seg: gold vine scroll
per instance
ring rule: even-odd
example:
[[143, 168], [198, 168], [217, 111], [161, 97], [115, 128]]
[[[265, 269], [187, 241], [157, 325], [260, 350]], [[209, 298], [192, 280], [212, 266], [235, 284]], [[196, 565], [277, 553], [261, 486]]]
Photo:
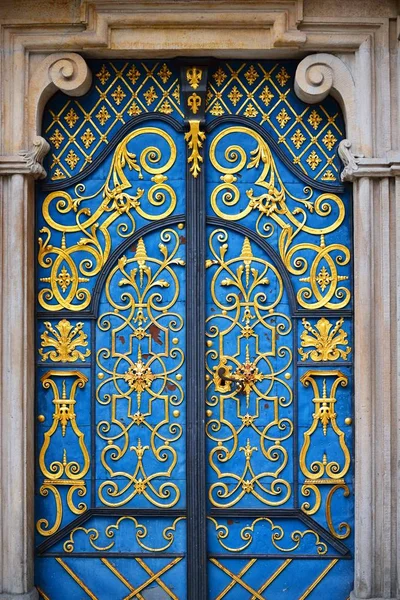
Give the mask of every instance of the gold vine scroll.
[[[103, 185], [93, 194], [85, 195], [85, 185], [76, 184], [73, 195], [65, 191], [55, 191], [47, 195], [43, 202], [42, 213], [46, 224], [40, 231], [45, 237], [40, 237], [38, 259], [40, 267], [50, 271], [49, 276], [40, 277], [40, 281], [51, 285], [40, 290], [38, 298], [41, 307], [49, 311], [57, 311], [63, 309], [79, 311], [87, 307], [92, 299], [89, 288], [80, 285], [90, 281], [92, 277], [98, 275], [110, 254], [112, 243], [111, 226], [124, 215], [126, 219], [117, 226], [117, 235], [122, 238], [127, 238], [135, 231], [136, 225], [134, 213], [149, 221], [156, 221], [167, 217], [174, 211], [176, 204], [176, 194], [174, 189], [166, 182], [168, 178], [166, 174], [176, 161], [177, 151], [176, 145], [171, 136], [160, 128], [144, 127], [135, 130], [125, 137], [116, 147], [108, 174]], [[168, 154], [164, 160], [160, 148], [154, 145], [145, 147], [140, 153], [139, 162], [136, 155], [128, 149], [128, 144], [141, 136], [156, 136], [165, 142], [168, 148]], [[148, 207], [144, 207], [145, 190], [140, 187], [133, 189], [131, 180], [126, 173], [126, 169], [137, 172], [139, 179], [144, 179], [143, 171], [150, 174], [153, 184], [147, 192]], [[98, 197], [102, 199], [94, 211], [84, 204]], [[69, 214], [72, 218], [74, 224], [67, 224], [56, 219], [54, 214], [62, 217]], [[52, 237], [57, 232], [61, 241], [54, 244]], [[164, 208], [163, 213], [153, 212], [155, 208]]]
[[[256, 229], [260, 236], [268, 239], [275, 231], [274, 222], [282, 229], [279, 238], [279, 252], [287, 270], [292, 274], [298, 277], [300, 282], [308, 284], [297, 291], [297, 300], [302, 307], [315, 310], [324, 307], [331, 309], [339, 309], [344, 307], [350, 302], [350, 289], [338, 283], [348, 280], [348, 276], [339, 274], [340, 268], [348, 264], [350, 260], [350, 251], [345, 245], [335, 242], [327, 243], [326, 236], [339, 228], [345, 217], [345, 208], [343, 202], [335, 193], [323, 193], [313, 200], [313, 190], [309, 187], [304, 187], [304, 197], [295, 197], [287, 188], [281, 178], [271, 151], [267, 143], [257, 132], [242, 126], [226, 127], [214, 137], [210, 145], [209, 154], [211, 164], [221, 175], [222, 183], [215, 186], [211, 194], [211, 207], [217, 216], [229, 221], [241, 221], [253, 211], [258, 211]], [[244, 168], [257, 171], [254, 184], [259, 188], [260, 194], [250, 186], [246, 191], [247, 200], [244, 202], [237, 182]], [[331, 219], [328, 224], [318, 227], [309, 225], [311, 213], [320, 219]], [[296, 243], [299, 233], [308, 234], [317, 238]], [[251, 151], [246, 149], [247, 141], [244, 136], [252, 138], [257, 144]], [[228, 135], [241, 140], [242, 146], [236, 142], [226, 146]], [[219, 156], [226, 158], [227, 166], [220, 163]], [[295, 205], [291, 209], [288, 203], [289, 199]], [[311, 254], [315, 257], [311, 261], [306, 254]], [[221, 153], [219, 149], [220, 144], [225, 148]]]

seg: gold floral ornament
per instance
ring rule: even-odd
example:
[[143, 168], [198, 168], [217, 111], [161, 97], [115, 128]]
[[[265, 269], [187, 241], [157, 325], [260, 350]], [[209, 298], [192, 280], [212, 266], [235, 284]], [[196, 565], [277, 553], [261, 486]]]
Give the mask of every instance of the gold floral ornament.
[[[215, 186], [211, 194], [211, 206], [216, 216], [229, 221], [240, 221], [253, 211], [258, 211], [259, 215], [256, 221], [256, 230], [261, 237], [268, 238], [275, 230], [273, 220], [281, 229], [278, 247], [282, 259], [289, 273], [299, 277], [299, 281], [309, 284], [298, 290], [297, 301], [303, 308], [316, 309], [324, 307], [332, 309], [340, 309], [347, 305], [350, 300], [350, 290], [346, 287], [338, 285], [342, 281], [348, 280], [348, 276], [339, 274], [338, 270], [350, 262], [350, 249], [344, 245], [337, 243], [329, 243], [327, 236], [339, 228], [345, 218], [345, 207], [340, 197], [332, 193], [322, 193], [312, 200], [314, 192], [310, 187], [304, 187], [304, 197], [294, 196], [286, 187], [281, 178], [269, 145], [258, 133], [247, 127], [233, 126], [227, 128], [215, 135], [210, 144], [209, 155], [213, 167], [220, 172], [223, 183]], [[258, 193], [252, 188], [246, 189], [248, 203], [243, 202], [243, 194], [236, 184], [239, 175], [244, 168], [248, 170], [256, 169], [254, 185], [259, 189]], [[238, 145], [237, 140], [249, 135], [257, 143], [252, 150], [245, 150], [246, 144]], [[309, 218], [312, 213], [325, 220], [320, 227], [314, 227], [308, 224]], [[296, 243], [296, 237], [300, 232], [311, 234], [312, 238], [306, 242]], [[233, 135], [233, 143], [219, 153], [219, 145], [224, 139], [224, 149], [227, 137]]]
[[[88, 348], [84, 351], [78, 349], [77, 346], [85, 347], [88, 345], [87, 336], [83, 331], [84, 323], [78, 322], [74, 327], [67, 319], [62, 319], [54, 328], [50, 322], [45, 322], [44, 324], [47, 330], [41, 334], [41, 347], [38, 352], [42, 357], [42, 362], [49, 359], [54, 362], [74, 362], [78, 360], [85, 361], [91, 353]], [[45, 352], [42, 348], [53, 347], [55, 349]]]
[[[325, 318], [321, 318], [314, 327], [304, 317], [302, 321], [304, 329], [300, 337], [301, 341], [301, 348], [298, 349], [303, 361], [309, 358], [316, 362], [325, 361], [333, 361], [339, 358], [346, 360], [352, 348], [348, 347], [347, 333], [341, 328], [344, 322], [343, 318], [339, 319], [335, 325]], [[302, 348], [313, 347], [314, 349], [305, 352]], [[336, 346], [347, 346], [343, 349]]]
[[143, 362], [142, 357], [142, 352], [139, 344], [137, 362], [133, 363], [123, 377], [123, 378], [132, 390], [136, 392], [138, 396], [138, 404], [140, 410], [140, 397], [144, 391], [150, 387], [155, 377], [150, 366]]
[[[176, 145], [171, 136], [159, 128], [145, 127], [137, 129], [126, 136], [115, 149], [108, 175], [102, 186], [93, 195], [84, 195], [85, 188], [81, 184], [75, 187], [73, 194], [63, 191], [56, 191], [47, 195], [42, 204], [42, 213], [46, 225], [39, 231], [45, 236], [39, 238], [39, 248], [38, 261], [45, 273], [50, 271], [49, 276], [41, 276], [40, 281], [51, 285], [39, 291], [39, 303], [45, 309], [51, 311], [65, 309], [77, 311], [87, 307], [91, 299], [90, 290], [80, 285], [89, 281], [100, 272], [110, 254], [112, 247], [112, 225], [123, 215], [126, 220], [116, 229], [120, 238], [128, 238], [135, 230], [136, 225], [134, 213], [149, 221], [161, 220], [171, 214], [176, 206], [176, 194], [173, 188], [166, 183], [166, 174], [175, 162], [177, 154]], [[167, 144], [165, 155], [158, 147], [150, 146], [141, 151], [138, 163], [135, 153], [128, 150], [128, 144], [140, 137], [155, 134]], [[153, 182], [147, 193], [147, 206], [143, 206], [144, 189], [139, 187], [133, 188], [133, 179], [129, 172], [137, 172], [138, 179], [143, 179], [143, 171], [150, 174]], [[66, 224], [61, 217], [74, 216], [74, 222]], [[56, 231], [61, 237], [61, 242], [55, 243], [52, 238]], [[155, 213], [154, 206], [166, 208], [163, 212]], [[86, 258], [75, 261], [75, 255], [86, 254]], [[80, 234], [80, 238], [76, 239], [76, 234]], [[86, 206], [90, 200], [91, 207]]]

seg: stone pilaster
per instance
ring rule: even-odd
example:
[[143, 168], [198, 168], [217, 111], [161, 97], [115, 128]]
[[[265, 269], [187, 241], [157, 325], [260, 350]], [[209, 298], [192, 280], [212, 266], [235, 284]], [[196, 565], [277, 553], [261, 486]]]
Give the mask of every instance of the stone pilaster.
[[[0, 478], [2, 482], [0, 489], [0, 600], [32, 600], [38, 597], [33, 585], [34, 446], [34, 310], [33, 277], [31, 267], [33, 260], [34, 185], [31, 175], [24, 173], [3, 174], [0, 178], [1, 193], [0, 244], [1, 265], [0, 270], [0, 309], [2, 329], [0, 357], [0, 425], [1, 429]], [[21, 162], [21, 171], [27, 170]]]

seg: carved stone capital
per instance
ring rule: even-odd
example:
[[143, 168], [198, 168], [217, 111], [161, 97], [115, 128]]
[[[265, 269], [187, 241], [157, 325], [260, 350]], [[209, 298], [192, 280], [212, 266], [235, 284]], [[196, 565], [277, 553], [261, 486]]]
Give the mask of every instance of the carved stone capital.
[[362, 158], [362, 155], [354, 155], [351, 151], [352, 144], [350, 140], [344, 138], [339, 144], [338, 149], [338, 153], [341, 160], [344, 166], [344, 168], [341, 174], [341, 181], [353, 181], [355, 172], [359, 169], [359, 159]]
[[44, 107], [49, 98], [58, 90], [60, 90], [70, 96], [80, 96], [86, 93], [90, 88], [92, 79], [92, 75], [85, 60], [77, 53], [52, 53], [44, 59], [33, 73], [30, 80], [29, 87], [29, 95], [30, 99], [29, 110], [29, 128], [32, 135], [39, 134], [41, 130], [41, 120]]
[[25, 161], [27, 166], [35, 179], [42, 179], [46, 177], [47, 173], [43, 166], [43, 160], [46, 155], [50, 149], [49, 143], [41, 136], [37, 136], [33, 141], [33, 146], [31, 150], [24, 150], [19, 152], [19, 154]]
[[346, 129], [347, 137], [351, 139], [356, 148], [359, 146], [359, 134], [358, 132], [355, 96], [355, 84], [351, 72], [341, 59], [333, 55], [325, 53], [317, 53], [319, 54], [310, 55], [303, 59], [299, 64], [296, 71], [294, 87], [297, 95], [302, 101], [312, 104], [320, 103], [329, 93], [338, 101], [343, 111], [346, 123]]

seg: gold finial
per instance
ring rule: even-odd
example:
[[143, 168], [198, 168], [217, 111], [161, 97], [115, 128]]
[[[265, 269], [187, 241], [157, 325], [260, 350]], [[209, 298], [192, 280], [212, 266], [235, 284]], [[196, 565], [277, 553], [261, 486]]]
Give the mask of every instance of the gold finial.
[[140, 286], [144, 285], [143, 284], [143, 273], [145, 269], [146, 263], [147, 258], [148, 258], [145, 245], [143, 238], [140, 238], [137, 244], [137, 248], [135, 254], [135, 258], [139, 267], [140, 279]]
[[253, 258], [254, 258], [249, 238], [245, 236], [242, 248], [240, 259], [243, 260], [245, 266], [246, 280], [246, 287], [248, 286], [249, 282], [250, 270], [250, 266]]
[[67, 399], [66, 388], [66, 382], [64, 379], [62, 382], [62, 398], [63, 400]]

